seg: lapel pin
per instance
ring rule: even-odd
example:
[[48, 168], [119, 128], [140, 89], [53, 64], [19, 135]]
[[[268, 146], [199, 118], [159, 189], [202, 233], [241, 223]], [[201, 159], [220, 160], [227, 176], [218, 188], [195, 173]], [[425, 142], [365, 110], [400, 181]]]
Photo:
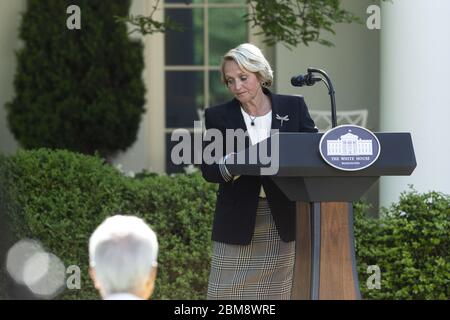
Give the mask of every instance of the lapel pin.
[[289, 121], [289, 117], [288, 115], [284, 116], [279, 116], [281, 115], [276, 114], [276, 119], [281, 121], [281, 126], [283, 126], [283, 121], [287, 121], [285, 122]]

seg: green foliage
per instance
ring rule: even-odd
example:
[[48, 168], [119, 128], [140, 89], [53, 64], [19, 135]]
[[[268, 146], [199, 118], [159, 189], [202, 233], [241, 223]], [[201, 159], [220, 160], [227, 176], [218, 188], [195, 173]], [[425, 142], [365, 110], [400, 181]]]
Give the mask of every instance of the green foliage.
[[[145, 103], [145, 87], [141, 76], [144, 66], [142, 43], [129, 40], [125, 23], [116, 23], [114, 16], [127, 14], [130, 6], [130, 0], [113, 1], [93, 0], [28, 0], [28, 9], [24, 15], [20, 29], [20, 36], [25, 46], [17, 52], [18, 64], [14, 83], [16, 95], [12, 102], [6, 104], [9, 126], [17, 141], [25, 148], [37, 148], [41, 147], [66, 149], [92, 155], [97, 151], [104, 156], [112, 154], [119, 150], [124, 150], [135, 141]], [[69, 30], [65, 24], [69, 16], [66, 12], [67, 8], [74, 4], [81, 8], [81, 30]]]
[[122, 22], [129, 23], [136, 28], [129, 32], [131, 33], [139, 32], [144, 35], [149, 35], [160, 32], [164, 33], [168, 30], [183, 31], [183, 29], [179, 24], [167, 17], [166, 16], [165, 21], [158, 21], [153, 19], [153, 16], [159, 7], [160, 0], [156, 0], [154, 5], [152, 7], [152, 11], [149, 16], [138, 15], [138, 16], [129, 15], [125, 17], [121, 16], [115, 16], [116, 22]]
[[[335, 35], [333, 28], [336, 23], [362, 23], [361, 19], [353, 13], [342, 8], [342, 0], [245, 0], [250, 8], [249, 12], [242, 17], [243, 21], [250, 23], [252, 27], [258, 27], [262, 30], [255, 35], [264, 35], [264, 42], [273, 47], [276, 43], [282, 43], [288, 48], [303, 44], [307, 46], [311, 43], [317, 43], [327, 46], [333, 46], [333, 43], [322, 38], [320, 34], [325, 31]], [[130, 23], [136, 27], [133, 32], [137, 31], [144, 35], [159, 32], [164, 32], [171, 29], [182, 31], [173, 21], [159, 22], [153, 19], [154, 10], [148, 18], [144, 16], [120, 18], [119, 21], [125, 21]], [[159, 0], [155, 0], [154, 11], [158, 8]], [[393, 0], [381, 0], [391, 2]]]
[[[261, 34], [265, 36], [264, 42], [273, 47], [277, 43], [282, 43], [288, 48], [294, 47], [303, 44], [307, 46], [311, 43], [316, 43], [327, 46], [333, 46], [333, 43], [322, 38], [323, 31], [335, 34], [334, 27], [336, 23], [362, 23], [362, 19], [349, 11], [345, 10], [342, 6], [342, 0], [246, 0], [252, 10], [245, 16], [245, 21], [250, 22], [253, 27], [260, 27], [262, 31], [256, 34]], [[391, 0], [381, 0], [384, 1], [393, 1]]]
[[[384, 211], [378, 220], [365, 217], [366, 208], [360, 204], [355, 218], [355, 232], [357, 256], [361, 292], [364, 298], [369, 299], [450, 299], [450, 196], [435, 192], [420, 194], [413, 190], [402, 194], [398, 204], [393, 204], [389, 209]], [[378, 265], [381, 270], [381, 289], [368, 289], [365, 282], [370, 275], [366, 273], [368, 265]]]
[[[118, 213], [138, 215], [150, 224], [158, 235], [160, 245], [159, 268], [154, 299], [204, 299], [206, 295], [211, 249], [210, 235], [217, 187], [213, 184], [206, 183], [199, 174], [166, 176], [143, 172], [130, 179], [96, 157], [86, 156], [66, 151], [41, 150], [22, 151], [8, 158], [0, 157], [0, 213], [6, 213], [16, 239], [31, 238], [41, 241], [45, 248], [60, 257], [66, 266], [77, 265], [82, 269], [81, 290], [67, 290], [58, 298], [67, 299], [96, 299], [100, 298], [88, 276], [88, 239], [93, 230], [108, 216]], [[368, 206], [363, 203], [354, 203], [357, 264], [362, 296], [366, 299], [449, 299], [450, 292], [450, 197], [436, 192], [421, 194], [411, 190], [402, 195], [399, 202], [383, 212], [378, 220], [367, 216]], [[366, 272], [369, 265], [378, 265], [381, 270], [381, 289], [368, 289], [366, 282], [370, 275]], [[0, 273], [0, 289], [5, 275]]]
[[316, 42], [323, 45], [332, 46], [332, 43], [319, 37], [322, 30], [335, 34], [332, 28], [336, 23], [345, 23], [360, 22], [361, 20], [351, 13], [341, 8], [341, 0], [298, 0], [294, 1], [288, 0], [253, 0], [248, 2], [253, 10], [246, 17], [248, 22], [251, 22], [253, 27], [258, 26], [263, 30], [260, 34], [266, 34], [265, 42], [272, 46], [278, 42], [282, 42], [288, 46], [296, 46], [301, 43], [307, 46], [312, 42]]
[[85, 156], [65, 151], [54, 152], [44, 149], [29, 152], [23, 151], [8, 159], [3, 168], [3, 182], [0, 187], [4, 195], [6, 211], [11, 222], [11, 228], [17, 239], [29, 238], [41, 241], [45, 248], [62, 259], [65, 265], [78, 265], [82, 271], [82, 286], [83, 290], [70, 292], [67, 296], [73, 298], [93, 298], [98, 296], [93, 289], [87, 273], [88, 261], [87, 245], [89, 237], [97, 225], [112, 213], [123, 211], [125, 204], [121, 198], [125, 185], [124, 180], [120, 173], [112, 167], [104, 165], [98, 158]]
[[199, 174], [173, 176], [141, 175], [139, 179], [126, 178], [116, 169], [103, 163], [99, 158], [81, 155], [65, 151], [52, 151], [45, 149], [31, 151], [23, 151], [7, 159], [0, 168], [0, 174], [3, 182], [0, 188], [16, 240], [26, 238], [39, 240], [47, 250], [60, 257], [66, 266], [77, 265], [82, 269], [81, 290], [68, 290], [59, 298], [68, 299], [98, 299], [99, 295], [93, 287], [88, 274], [88, 241], [91, 234], [106, 217], [117, 213], [138, 215], [144, 219], [153, 227], [159, 238], [160, 248], [158, 276], [154, 295], [154, 299], [201, 299], [206, 297], [207, 277], [209, 270], [211, 241], [210, 236], [211, 221], [215, 196], [215, 186], [205, 182]]

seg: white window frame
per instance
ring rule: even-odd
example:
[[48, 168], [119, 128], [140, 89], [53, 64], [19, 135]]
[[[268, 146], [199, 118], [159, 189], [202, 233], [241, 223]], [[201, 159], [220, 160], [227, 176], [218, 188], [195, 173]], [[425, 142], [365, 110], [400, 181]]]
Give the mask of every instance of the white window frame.
[[[149, 161], [152, 171], [164, 174], [166, 166], [166, 133], [172, 133], [176, 128], [166, 127], [166, 113], [165, 106], [166, 104], [165, 71], [203, 71], [204, 75], [204, 83], [203, 87], [204, 93], [204, 108], [209, 107], [210, 93], [210, 71], [220, 71], [220, 66], [209, 66], [209, 8], [249, 8], [247, 4], [243, 3], [211, 3], [207, 0], [202, 3], [193, 3], [189, 4], [181, 3], [170, 3], [166, 4], [161, 0], [160, 7], [154, 14], [153, 19], [160, 21], [164, 21], [164, 9], [187, 9], [202, 8], [204, 13], [204, 58], [203, 65], [192, 66], [192, 65], [165, 65], [165, 35], [161, 33], [151, 35], [145, 38], [145, 63], [149, 70], [145, 77], [147, 80], [147, 91], [148, 95], [147, 100], [148, 105], [146, 114], [149, 127]], [[262, 38], [254, 35], [255, 29], [251, 29], [249, 24], [248, 27], [247, 41], [264, 48]], [[148, 16], [153, 10], [154, 0], [146, 0], [145, 5], [145, 12]], [[194, 128], [184, 128], [190, 131], [194, 133]]]

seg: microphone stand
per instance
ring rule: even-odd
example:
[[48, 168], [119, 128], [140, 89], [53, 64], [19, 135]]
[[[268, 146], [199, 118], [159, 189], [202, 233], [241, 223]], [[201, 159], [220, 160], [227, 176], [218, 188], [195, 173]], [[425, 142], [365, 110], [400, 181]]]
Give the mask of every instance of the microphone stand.
[[320, 69], [310, 68], [307, 69], [308, 74], [310, 74], [314, 72], [322, 75], [325, 77], [326, 81], [322, 78], [319, 79], [324, 82], [328, 89], [331, 101], [331, 108], [332, 122], [332, 126], [333, 128], [337, 126], [336, 104], [335, 99], [335, 93], [332, 82], [330, 78], [326, 72]]

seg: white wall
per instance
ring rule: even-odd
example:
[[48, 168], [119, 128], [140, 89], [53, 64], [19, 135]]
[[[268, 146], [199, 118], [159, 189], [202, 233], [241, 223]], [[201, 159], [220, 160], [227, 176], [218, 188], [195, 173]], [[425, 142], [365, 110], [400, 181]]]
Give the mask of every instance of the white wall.
[[[308, 47], [300, 46], [291, 51], [278, 44], [276, 48], [275, 81], [277, 93], [301, 94], [305, 97], [308, 107], [312, 110], [330, 110], [330, 100], [327, 89], [324, 84], [319, 83], [312, 87], [296, 88], [290, 84], [291, 76], [299, 74], [305, 74], [308, 67], [314, 67], [325, 70], [329, 75], [336, 90], [336, 106], [338, 111], [361, 109], [369, 109], [367, 128], [377, 132], [379, 128], [379, 46], [380, 30], [369, 30], [366, 25], [366, 20], [369, 16], [366, 12], [368, 6], [378, 2], [370, 0], [343, 0], [343, 7], [362, 18], [363, 24], [340, 24], [335, 27], [336, 36], [329, 35], [325, 38], [335, 43], [334, 47], [329, 47], [313, 44]], [[378, 211], [378, 183], [375, 183], [365, 194], [365, 199], [373, 205], [371, 214], [375, 215]]]
[[297, 94], [303, 94], [310, 109], [319, 110], [330, 110], [330, 101], [327, 89], [322, 82], [313, 87], [297, 88], [291, 86], [290, 80], [293, 75], [304, 74], [309, 66], [325, 70], [332, 80], [335, 88], [337, 110], [369, 109], [368, 128], [374, 130], [378, 129], [379, 89], [379, 30], [368, 30], [365, 22], [368, 16], [366, 12], [368, 6], [375, 3], [370, 0], [344, 0], [342, 6], [362, 18], [364, 24], [340, 24], [335, 27], [336, 35], [325, 33], [324, 37], [334, 43], [335, 47], [331, 48], [316, 44], [312, 44], [308, 47], [302, 45], [291, 51], [279, 44], [276, 49], [275, 82], [278, 93]]
[[[142, 75], [146, 85], [146, 113], [143, 114], [137, 138], [134, 144], [128, 148], [125, 152], [119, 152], [115, 157], [111, 159], [113, 164], [122, 166], [124, 171], [140, 172], [145, 169], [153, 171], [153, 170], [161, 172], [160, 166], [152, 166], [151, 159], [151, 144], [155, 144], [154, 140], [151, 143], [151, 137], [155, 135], [150, 130], [151, 128], [155, 129], [151, 122], [152, 120], [152, 110], [150, 110], [150, 104], [151, 90], [149, 78], [149, 48], [144, 48], [145, 65], [146, 65]], [[145, 0], [133, 0], [130, 10], [130, 15], [144, 15], [147, 9]], [[133, 33], [133, 38], [142, 40], [144, 38], [137, 33]], [[151, 36], [146, 36], [144, 41], [148, 45], [148, 38]], [[160, 131], [164, 129], [164, 127], [160, 127]]]
[[4, 107], [5, 103], [12, 101], [14, 94], [13, 81], [16, 69], [16, 62], [15, 51], [19, 48], [20, 44], [18, 36], [20, 21], [20, 13], [24, 11], [26, 7], [26, 0], [0, 0], [0, 153], [6, 154], [10, 154], [14, 153], [18, 146], [9, 130], [7, 125], [6, 112]]
[[418, 191], [423, 192], [434, 190], [450, 194], [450, 133], [449, 129], [450, 113], [449, 77], [450, 73], [450, 1], [446, 0], [396, 0], [392, 3], [386, 3], [382, 8], [383, 21], [381, 47], [381, 130], [388, 132], [411, 132], [418, 165], [411, 177], [386, 177], [381, 180], [380, 203], [385, 206], [397, 200], [400, 193], [408, 188], [408, 184], [413, 184]]

